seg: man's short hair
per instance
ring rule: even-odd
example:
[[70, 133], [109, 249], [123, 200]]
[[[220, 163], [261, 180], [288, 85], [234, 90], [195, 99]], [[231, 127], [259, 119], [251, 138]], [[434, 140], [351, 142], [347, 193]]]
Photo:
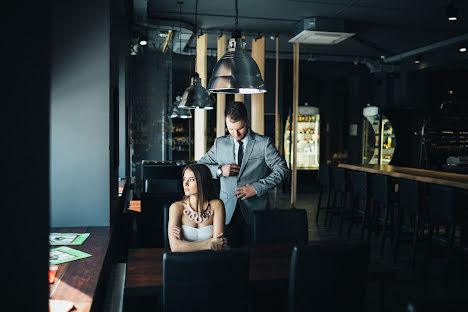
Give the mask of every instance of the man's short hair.
[[229, 116], [231, 120], [235, 122], [240, 121], [248, 121], [248, 115], [247, 110], [243, 102], [240, 102], [234, 101], [229, 103], [226, 107], [225, 112], [225, 119]]

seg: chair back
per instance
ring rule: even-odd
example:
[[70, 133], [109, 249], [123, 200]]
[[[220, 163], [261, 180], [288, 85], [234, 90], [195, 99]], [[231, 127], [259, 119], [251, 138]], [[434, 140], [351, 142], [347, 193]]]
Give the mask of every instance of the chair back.
[[433, 225], [447, 225], [453, 223], [454, 201], [454, 193], [453, 188], [445, 186], [433, 184], [429, 184], [429, 195], [428, 204], [429, 216]]
[[420, 186], [419, 182], [411, 180], [405, 179], [400, 179], [398, 182], [399, 198], [400, 208], [404, 211], [411, 215], [419, 214], [420, 210]]
[[320, 164], [319, 169], [318, 177], [319, 177], [318, 181], [320, 189], [325, 189], [329, 187], [330, 185], [330, 168], [327, 164], [323, 163], [324, 164]]
[[367, 173], [365, 172], [357, 171], [353, 170], [351, 173], [352, 189], [353, 196], [354, 196], [358, 197], [362, 199], [367, 198]]
[[388, 176], [384, 175], [376, 174], [370, 174], [369, 179], [369, 187], [370, 197], [374, 200], [386, 205], [389, 203], [389, 180]]
[[258, 210], [253, 213], [252, 243], [256, 244], [261, 243], [289, 243], [308, 242], [308, 223], [306, 210], [302, 209], [276, 209], [274, 210]]
[[194, 312], [201, 311], [205, 312], [214, 311], [248, 311], [249, 256], [247, 248], [234, 248], [234, 249], [215, 251], [181, 252], [172, 252], [164, 254], [163, 259], [163, 311], [167, 312], [186, 311]]
[[332, 168], [333, 176], [333, 186], [336, 191], [345, 192], [347, 191], [346, 174], [345, 169], [337, 167]]
[[363, 311], [363, 301], [367, 284], [369, 249], [368, 243], [349, 244], [335, 243], [327, 245], [320, 245], [298, 246], [294, 247], [291, 259], [288, 300], [289, 312], [312, 311], [342, 312]]
[[144, 187], [145, 192], [157, 195], [162, 194], [172, 194], [180, 199], [184, 194], [181, 180], [180, 178], [176, 180], [174, 179], [149, 179], [145, 180], [145, 189]]

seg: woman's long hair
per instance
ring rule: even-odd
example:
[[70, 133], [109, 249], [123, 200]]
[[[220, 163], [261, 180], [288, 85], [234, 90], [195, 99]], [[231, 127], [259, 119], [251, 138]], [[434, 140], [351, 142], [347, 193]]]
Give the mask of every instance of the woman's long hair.
[[[206, 203], [215, 198], [213, 181], [211, 173], [209, 169], [206, 165], [202, 164], [189, 164], [183, 169], [182, 176], [183, 177], [186, 170], [189, 169], [193, 172], [196, 180], [197, 186], [197, 207], [195, 207], [195, 210], [200, 212], [202, 216], [207, 216], [208, 206], [204, 209], [205, 203]], [[184, 200], [188, 198], [188, 196], [184, 195]]]

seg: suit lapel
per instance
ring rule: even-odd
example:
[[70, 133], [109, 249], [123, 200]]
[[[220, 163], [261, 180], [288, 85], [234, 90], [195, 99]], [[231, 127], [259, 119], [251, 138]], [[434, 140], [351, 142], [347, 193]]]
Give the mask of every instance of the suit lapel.
[[245, 154], [242, 162], [240, 171], [238, 176], [240, 177], [242, 174], [244, 170], [252, 151], [255, 143], [255, 137], [254, 133], [250, 128], [249, 131], [249, 137], [247, 145]]

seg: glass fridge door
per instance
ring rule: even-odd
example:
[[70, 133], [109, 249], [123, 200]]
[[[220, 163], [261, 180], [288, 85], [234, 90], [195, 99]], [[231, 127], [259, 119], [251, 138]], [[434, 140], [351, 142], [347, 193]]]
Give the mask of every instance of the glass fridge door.
[[[319, 151], [320, 147], [320, 114], [311, 114], [309, 115], [298, 115], [297, 151], [297, 169], [312, 170], [317, 170], [319, 166], [320, 155]], [[289, 116], [285, 126], [284, 145], [284, 155], [289, 167], [292, 168], [293, 157], [290, 152], [291, 150], [291, 139], [293, 128]]]
[[382, 143], [380, 147], [381, 148], [380, 155], [380, 164], [384, 164], [386, 165], [390, 163], [394, 154], [396, 144], [396, 140], [392, 126], [389, 120], [383, 114], [382, 121], [382, 125], [381, 129], [382, 137]]

